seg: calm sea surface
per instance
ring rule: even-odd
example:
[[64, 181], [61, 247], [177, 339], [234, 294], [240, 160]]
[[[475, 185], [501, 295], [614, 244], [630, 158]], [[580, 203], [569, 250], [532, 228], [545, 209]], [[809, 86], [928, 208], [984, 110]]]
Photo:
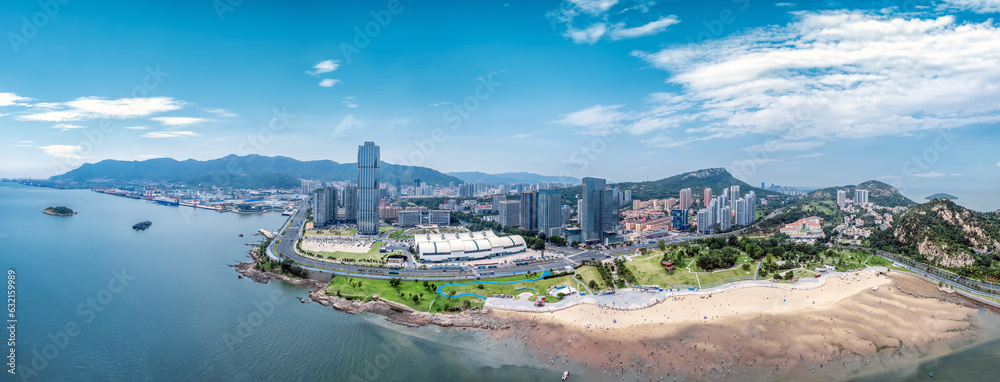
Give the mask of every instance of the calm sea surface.
[[[16, 345], [18, 378], [4, 372], [0, 380], [75, 381], [224, 380], [447, 381], [453, 380], [508, 381], [557, 380], [563, 369], [574, 370], [574, 380], [607, 380], [601, 370], [586, 370], [574, 365], [549, 365], [528, 355], [523, 345], [497, 341], [480, 332], [432, 327], [412, 329], [389, 324], [376, 315], [348, 315], [314, 303], [302, 304], [294, 297], [307, 297], [308, 290], [273, 282], [265, 285], [242, 279], [227, 265], [246, 260], [247, 243], [255, 243], [257, 228], [276, 230], [286, 219], [278, 214], [242, 215], [159, 205], [82, 190], [59, 190], [0, 183], [0, 266], [16, 271], [17, 312]], [[936, 377], [952, 373], [968, 381], [996, 375], [993, 367], [1000, 359], [1000, 343], [992, 342], [876, 377], [878, 381], [927, 379], [925, 371], [933, 369]], [[43, 215], [42, 208], [64, 204], [80, 214], [67, 218]], [[132, 231], [131, 224], [148, 219], [154, 224], [147, 231]]]

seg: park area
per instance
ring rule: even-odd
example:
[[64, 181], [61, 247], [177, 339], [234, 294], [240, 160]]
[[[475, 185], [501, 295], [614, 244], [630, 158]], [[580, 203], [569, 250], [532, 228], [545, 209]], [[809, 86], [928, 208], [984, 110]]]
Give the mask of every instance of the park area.
[[354, 236], [357, 232], [357, 228], [353, 226], [343, 228], [335, 229], [320, 229], [306, 230], [304, 234], [306, 237], [313, 236]]
[[[554, 286], [570, 286], [578, 290], [583, 287], [573, 280], [571, 275], [566, 275], [537, 280], [543, 277], [542, 274], [536, 274], [503, 277], [497, 278], [455, 283], [461, 285], [448, 285], [440, 288], [440, 292], [445, 295], [450, 295], [453, 291], [455, 295], [473, 294], [485, 297], [489, 297], [496, 294], [517, 296], [523, 293], [532, 295], [527, 299], [534, 302], [538, 296], [547, 295], [545, 291]], [[546, 296], [546, 302], [557, 302], [561, 299], [557, 296]]]
[[[682, 257], [680, 262], [674, 264], [675, 268], [672, 273], [667, 271], [665, 266], [661, 264], [663, 252], [659, 251], [652, 251], [644, 257], [637, 257], [632, 261], [626, 262], [625, 267], [634, 274], [639, 285], [657, 285], [663, 288], [684, 288], [692, 286], [707, 287], [720, 285], [724, 283], [737, 281], [752, 278], [756, 265], [752, 263], [747, 255], [741, 254], [736, 262], [735, 268], [706, 272], [698, 267], [694, 257]], [[745, 263], [750, 264], [749, 269], [745, 271], [741, 266]]]

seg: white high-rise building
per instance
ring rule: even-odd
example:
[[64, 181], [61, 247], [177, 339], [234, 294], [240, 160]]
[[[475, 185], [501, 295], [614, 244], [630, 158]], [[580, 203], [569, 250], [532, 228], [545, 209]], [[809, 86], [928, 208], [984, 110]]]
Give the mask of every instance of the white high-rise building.
[[858, 189], [856, 189], [855, 196], [855, 203], [860, 204], [864, 204], [868, 203], [868, 198], [869, 194], [868, 190]]
[[372, 142], [365, 142], [364, 145], [360, 145], [358, 151], [358, 173], [357, 216], [357, 226], [359, 234], [372, 235], [379, 234], [379, 202], [380, 198], [379, 187], [379, 162], [380, 158], [379, 147]]
[[738, 185], [734, 185], [730, 187], [729, 197], [730, 202], [729, 206], [730, 208], [735, 209], [735, 200], [739, 198], [740, 192], [740, 186]]
[[679, 200], [679, 205], [680, 209], [686, 210], [690, 209], [692, 202], [692, 192], [690, 188], [687, 188], [680, 190]]
[[837, 202], [838, 206], [842, 208], [846, 206], [847, 204], [846, 194], [846, 190], [838, 189], [837, 192]]

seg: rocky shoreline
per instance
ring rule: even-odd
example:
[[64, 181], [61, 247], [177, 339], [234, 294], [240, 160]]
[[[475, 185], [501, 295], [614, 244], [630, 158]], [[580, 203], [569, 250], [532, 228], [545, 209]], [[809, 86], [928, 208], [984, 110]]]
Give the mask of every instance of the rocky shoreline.
[[455, 314], [441, 314], [415, 311], [407, 306], [384, 300], [375, 300], [364, 302], [357, 300], [350, 300], [326, 294], [327, 283], [318, 280], [308, 279], [296, 279], [284, 275], [261, 271], [253, 267], [261, 260], [256, 248], [249, 250], [249, 257], [254, 261], [250, 262], [241, 262], [231, 265], [240, 275], [256, 282], [266, 284], [272, 280], [276, 280], [291, 285], [307, 287], [313, 290], [309, 292], [310, 300], [348, 314], [370, 313], [384, 316], [386, 320], [395, 324], [411, 327], [419, 327], [429, 325], [444, 327], [455, 327], [500, 330], [509, 329], [511, 325], [510, 321], [490, 314], [488, 310], [468, 311]]

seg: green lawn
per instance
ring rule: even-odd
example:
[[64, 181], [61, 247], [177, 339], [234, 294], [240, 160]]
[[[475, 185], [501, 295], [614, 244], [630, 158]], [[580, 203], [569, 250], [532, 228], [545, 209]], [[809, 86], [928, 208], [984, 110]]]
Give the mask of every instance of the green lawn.
[[406, 235], [404, 230], [398, 230], [391, 232], [388, 236], [388, 238], [393, 239], [405, 239], [414, 238], [414, 236], [412, 235]]
[[304, 235], [309, 236], [313, 235], [336, 236], [354, 236], [357, 232], [357, 227], [348, 227], [348, 228], [336, 230], [337, 229], [322, 229], [306, 230]]
[[596, 267], [590, 266], [581, 266], [576, 270], [579, 275], [583, 278], [582, 282], [589, 286], [591, 280], [595, 281], [598, 286], [597, 289], [593, 289], [592, 292], [596, 292], [607, 289], [610, 287], [603, 281]]
[[661, 257], [654, 256], [646, 259], [626, 262], [625, 266], [634, 274], [639, 285], [658, 285], [662, 287], [668, 288], [674, 285], [699, 285], [694, 274], [687, 271], [684, 267], [691, 259], [685, 259], [684, 263], [676, 267], [672, 275], [668, 274], [665, 268], [660, 263]]
[[[531, 293], [532, 295], [529, 300], [534, 301], [536, 296], [546, 295], [546, 291], [553, 286], [567, 285], [579, 290], [580, 286], [572, 279], [572, 275], [558, 277], [535, 281], [526, 281], [513, 284], [508, 284], [500, 285], [487, 283], [455, 286], [450, 286], [441, 288], [441, 292], [447, 294], [454, 290], [456, 294], [471, 293], [488, 297], [494, 294], [505, 294], [516, 295], [522, 293]], [[524, 276], [514, 276], [496, 279], [480, 280], [481, 281], [504, 282], [512, 281], [524, 280]], [[546, 301], [555, 302], [559, 301], [558, 297], [554, 296], [548, 296]], [[514, 291], [521, 288], [534, 288], [538, 293], [527, 289], [518, 291]], [[478, 285], [483, 285], [481, 290]]]
[[379, 232], [382, 232], [393, 231], [395, 228], [387, 226], [380, 226], [379, 228]]
[[892, 266], [893, 262], [887, 259], [883, 258], [879, 256], [873, 256], [865, 263], [869, 266], [883, 266], [893, 270], [902, 271], [907, 271], [907, 269], [902, 267]]
[[[437, 297], [433, 290], [424, 289], [422, 282], [403, 281], [398, 288], [391, 286], [389, 280], [383, 280], [356, 278], [344, 276], [335, 276], [326, 290], [328, 295], [336, 295], [340, 292], [341, 296], [364, 300], [370, 299], [374, 294], [383, 299], [404, 304], [414, 309], [426, 312], [430, 307], [431, 302]], [[418, 295], [418, 301], [414, 302], [411, 295]], [[360, 288], [356, 285], [361, 282]]]

